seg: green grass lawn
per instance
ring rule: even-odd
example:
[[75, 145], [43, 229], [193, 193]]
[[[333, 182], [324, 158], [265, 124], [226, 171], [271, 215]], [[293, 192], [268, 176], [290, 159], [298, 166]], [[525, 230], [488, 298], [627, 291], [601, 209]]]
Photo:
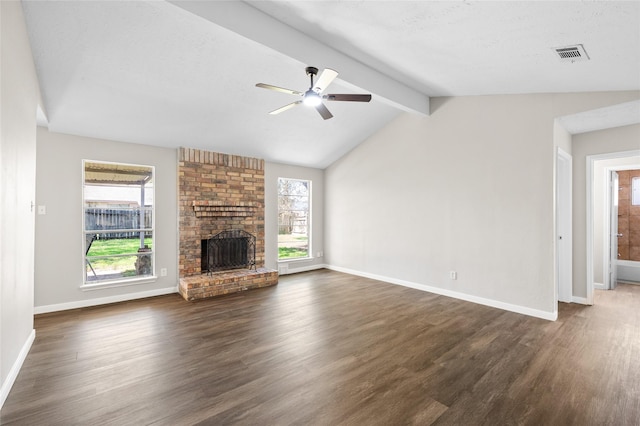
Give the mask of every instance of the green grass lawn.
[[[140, 246], [140, 238], [129, 238], [127, 239], [121, 239], [95, 240], [92, 244], [89, 252], [89, 256], [102, 256], [123, 254], [130, 253], [136, 253]], [[152, 249], [152, 238], [145, 238], [145, 245]]]
[[278, 257], [280, 260], [284, 259], [288, 259], [304, 257], [308, 257], [308, 251], [306, 247], [302, 248], [294, 247], [279, 247], [278, 251], [279, 251]]
[[278, 237], [278, 260], [301, 258], [308, 257], [308, 236], [297, 234], [280, 234]]
[[[140, 245], [140, 238], [131, 238], [127, 239], [95, 240], [92, 244], [88, 254], [90, 262], [94, 269], [99, 270], [105, 270], [122, 271], [124, 276], [131, 275], [135, 275], [135, 262], [138, 256], [131, 256], [96, 259], [92, 260], [91, 256], [102, 256], [117, 255], [131, 253], [137, 253]], [[152, 249], [152, 238], [145, 238], [145, 245]]]

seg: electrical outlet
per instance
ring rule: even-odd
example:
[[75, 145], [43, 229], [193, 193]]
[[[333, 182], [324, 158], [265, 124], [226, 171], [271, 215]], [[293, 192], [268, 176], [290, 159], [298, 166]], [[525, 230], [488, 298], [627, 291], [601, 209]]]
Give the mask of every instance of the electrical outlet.
[[162, 277], [167, 276], [167, 268], [161, 268], [160, 270], [160, 274]]
[[450, 271], [450, 274], [449, 275], [451, 280], [456, 280], [457, 278], [457, 272], [455, 271]]

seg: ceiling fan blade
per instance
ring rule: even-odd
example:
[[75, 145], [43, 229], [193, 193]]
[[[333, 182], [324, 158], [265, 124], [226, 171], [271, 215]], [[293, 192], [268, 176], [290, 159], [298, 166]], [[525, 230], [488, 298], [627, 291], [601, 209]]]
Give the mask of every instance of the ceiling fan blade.
[[301, 95], [304, 93], [297, 91], [280, 87], [262, 83], [259, 83], [255, 85], [258, 87], [263, 88], [280, 92], [290, 94], [297, 95]]
[[321, 97], [324, 99], [330, 101], [343, 101], [364, 102], [369, 102], [372, 98], [372, 94], [328, 94]]
[[337, 76], [338, 72], [332, 69], [326, 68], [319, 77], [315, 84], [315, 91], [320, 93], [326, 89], [333, 81]]
[[323, 118], [325, 120], [332, 118], [333, 116], [329, 110], [328, 110], [324, 104], [321, 103], [315, 107], [316, 109], [320, 114]]
[[302, 100], [300, 100], [289, 104], [268, 113], [273, 115], [278, 114], [292, 108], [297, 105], [302, 103]]

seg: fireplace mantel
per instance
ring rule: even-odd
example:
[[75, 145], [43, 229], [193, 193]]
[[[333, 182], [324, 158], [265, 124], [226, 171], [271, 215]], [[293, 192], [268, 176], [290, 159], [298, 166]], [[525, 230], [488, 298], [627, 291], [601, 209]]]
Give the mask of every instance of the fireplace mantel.
[[220, 200], [194, 200], [192, 203], [196, 218], [211, 217], [250, 217], [254, 216], [257, 210], [262, 207], [260, 203], [248, 201]]

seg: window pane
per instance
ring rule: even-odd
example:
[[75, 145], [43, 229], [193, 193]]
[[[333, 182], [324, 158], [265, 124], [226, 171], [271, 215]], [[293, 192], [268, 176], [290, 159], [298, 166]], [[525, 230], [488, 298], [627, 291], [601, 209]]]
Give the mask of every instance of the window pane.
[[153, 167], [84, 161], [84, 194], [85, 282], [92, 283], [109, 280], [119, 280], [153, 275], [153, 258], [154, 254], [153, 233]]
[[101, 258], [86, 257], [86, 271], [86, 282], [96, 282], [108, 280], [119, 280], [125, 278], [132, 278], [148, 276], [152, 275], [152, 253], [128, 256], [116, 256]]
[[121, 233], [86, 233], [86, 240], [87, 252], [86, 259], [86, 281], [95, 281], [131, 278], [153, 275], [153, 237], [151, 232], [145, 232], [142, 243], [139, 234], [134, 237], [123, 237]]
[[300, 180], [280, 178], [278, 182], [279, 197], [278, 202], [279, 207], [278, 222], [278, 243], [279, 259], [303, 258], [309, 256], [309, 238], [310, 222], [309, 217], [310, 195], [310, 190], [311, 182]]

